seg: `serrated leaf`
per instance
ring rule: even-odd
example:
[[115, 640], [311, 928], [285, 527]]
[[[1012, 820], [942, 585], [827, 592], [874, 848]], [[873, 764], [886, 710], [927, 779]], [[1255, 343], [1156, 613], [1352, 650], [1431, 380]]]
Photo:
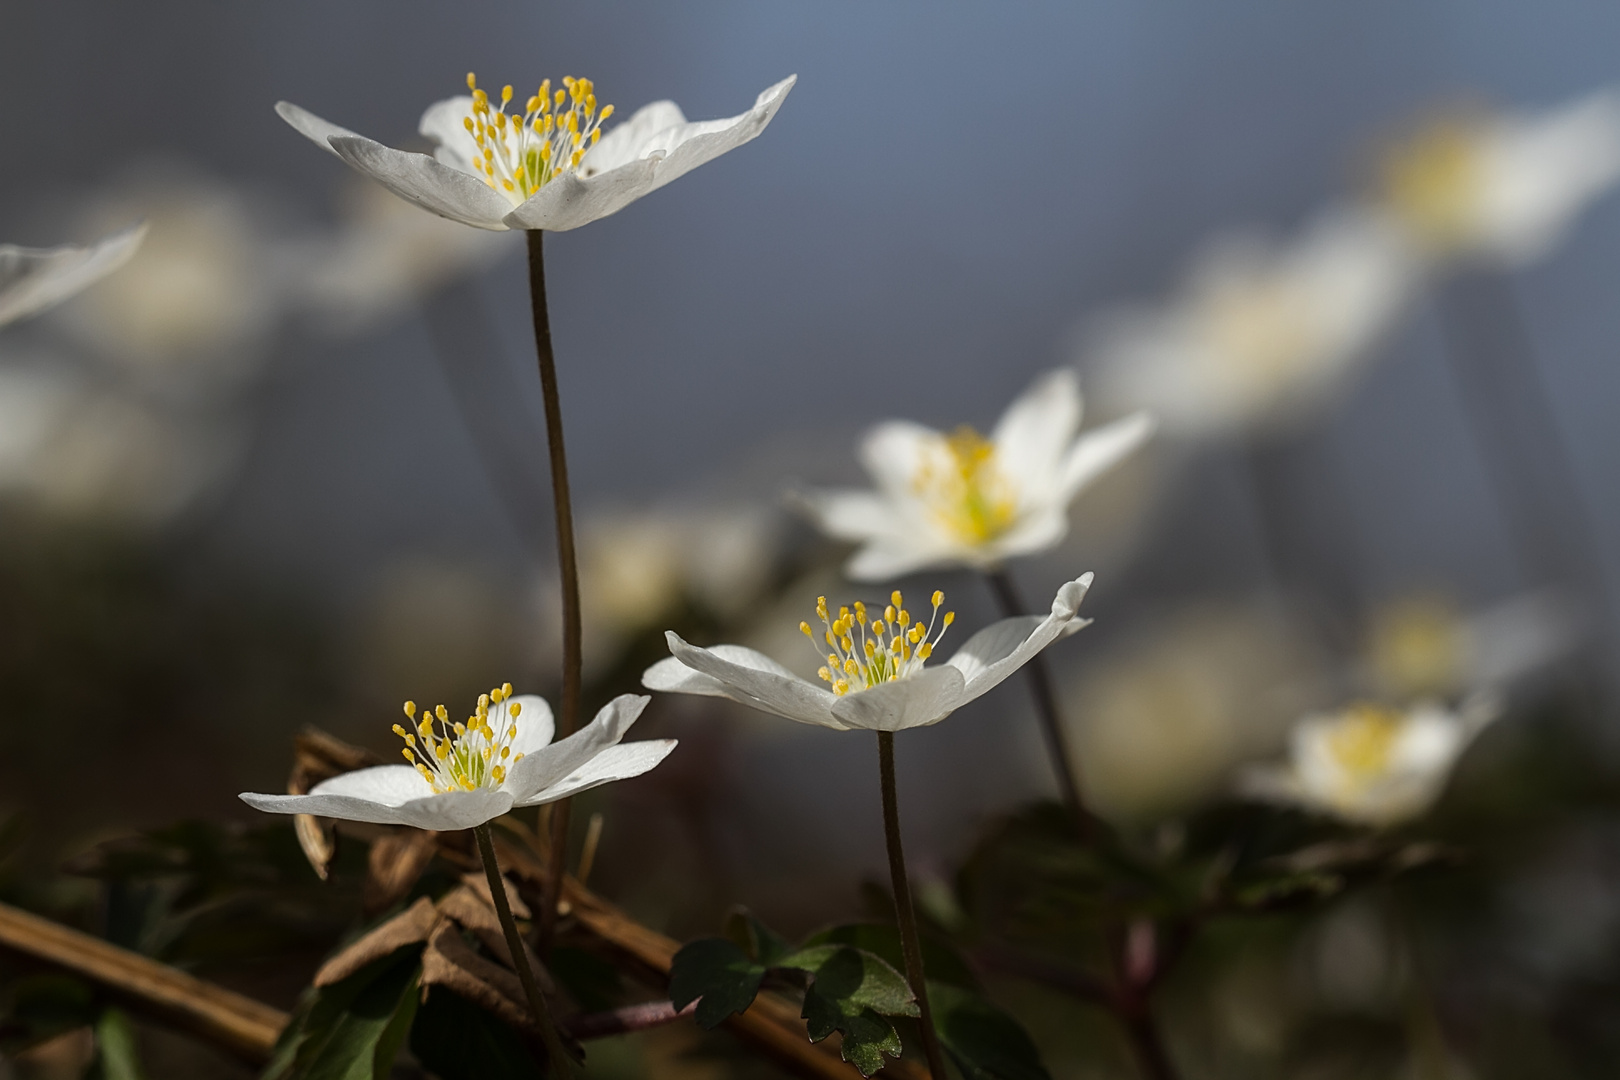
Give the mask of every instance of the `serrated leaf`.
[[676, 954], [672, 963], [669, 986], [671, 1002], [679, 1011], [695, 1000], [700, 1001], [693, 1017], [702, 1028], [712, 1029], [730, 1015], [747, 1009], [757, 995], [766, 967], [752, 960], [736, 943], [724, 938], [707, 938], [689, 943]]
[[854, 1016], [867, 1007], [882, 1015], [917, 1016], [918, 1011], [913, 994], [904, 977], [892, 966], [876, 954], [847, 945], [827, 944], [808, 947], [782, 958], [777, 966], [805, 971], [812, 976], [811, 992], [839, 1003], [842, 1015]]
[[[841, 1053], [843, 1060], [853, 1065], [865, 1076], [870, 1077], [885, 1065], [884, 1055], [897, 1059], [902, 1053], [902, 1041], [890, 1022], [869, 1008], [854, 1016], [842, 1018], [837, 1028], [842, 1032]], [[807, 1010], [810, 999], [807, 995]]]
[[519, 1035], [512, 1028], [489, 1013], [442, 986], [431, 991], [427, 1002], [420, 1007], [410, 1031], [410, 1048], [421, 1064], [441, 1080], [542, 1080], [544, 1070]]
[[[903, 949], [897, 927], [874, 923], [851, 923], [826, 928], [806, 939], [805, 945], [840, 944], [852, 946], [877, 955], [898, 971], [904, 971]], [[922, 935], [920, 943], [927, 978], [974, 990], [979, 988], [978, 979], [956, 950], [936, 939]]]
[[779, 966], [780, 958], [793, 951], [792, 945], [785, 939], [763, 924], [744, 908], [736, 908], [728, 915], [725, 926], [725, 936], [743, 949], [749, 958], [768, 968]]
[[968, 1080], [1051, 1080], [1030, 1037], [1011, 1016], [977, 994], [959, 987], [929, 980], [928, 993], [940, 1043]]

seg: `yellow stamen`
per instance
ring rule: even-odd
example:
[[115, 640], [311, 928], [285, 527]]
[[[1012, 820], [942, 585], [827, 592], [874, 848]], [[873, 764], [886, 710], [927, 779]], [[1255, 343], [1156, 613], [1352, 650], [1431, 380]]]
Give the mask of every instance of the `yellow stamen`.
[[[428, 782], [435, 793], [496, 787], [505, 781], [508, 766], [522, 759], [522, 753], [514, 754], [511, 747], [518, 734], [519, 703], [511, 701], [511, 684], [504, 684], [479, 698], [473, 715], [464, 723], [448, 723], [448, 712], [442, 704], [429, 713], [424, 710], [415, 735], [400, 724], [393, 725], [393, 731], [408, 743], [401, 753]], [[413, 702], [404, 704], [407, 717], [415, 720], [416, 708]], [[425, 754], [420, 757], [413, 751], [419, 735]], [[497, 724], [489, 721], [493, 712]]]
[[[933, 611], [926, 627], [904, 608], [902, 596], [897, 590], [891, 597], [892, 604], [885, 609], [885, 618], [866, 623], [866, 604], [856, 601], [853, 616], [848, 607], [841, 607], [837, 617], [831, 619], [825, 596], [817, 599], [816, 612], [824, 627], [823, 638], [831, 648], [817, 674], [838, 695], [910, 677], [920, 671], [955, 616], [946, 612], [936, 635], [935, 627], [940, 621], [940, 608], [945, 597], [941, 591], [933, 593]], [[816, 635], [809, 622], [801, 622], [800, 629], [814, 646]]]
[[593, 83], [587, 79], [564, 79], [565, 90], [551, 91], [550, 79], [541, 83], [536, 94], [525, 99], [523, 114], [505, 112], [516, 96], [511, 85], [502, 87], [499, 104], [492, 109], [487, 92], [477, 88], [475, 75], [469, 73], [467, 81], [473, 99], [470, 114], [463, 123], [478, 148], [472, 159], [473, 170], [492, 188], [505, 193], [515, 206], [522, 203], [560, 175], [580, 168], [587, 149], [601, 138], [601, 124], [614, 113], [611, 104], [598, 110]]

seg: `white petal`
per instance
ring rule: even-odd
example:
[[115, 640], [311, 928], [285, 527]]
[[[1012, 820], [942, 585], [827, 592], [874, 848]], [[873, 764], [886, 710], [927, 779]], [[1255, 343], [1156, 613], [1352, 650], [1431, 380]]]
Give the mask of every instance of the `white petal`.
[[356, 770], [333, 777], [318, 784], [311, 790], [311, 794], [353, 797], [390, 806], [398, 806], [433, 794], [431, 786], [412, 766], [392, 764]]
[[554, 736], [555, 728], [553, 712], [545, 699], [537, 695], [516, 695], [511, 701], [521, 707], [516, 720], [518, 732], [511, 746], [513, 753], [533, 754], [550, 744]]
[[329, 140], [334, 137], [360, 137], [354, 132], [329, 122], [290, 102], [279, 101], [274, 109], [287, 123], [324, 150], [336, 156], [336, 152]]
[[472, 161], [477, 149], [474, 137], [464, 126], [464, 120], [471, 116], [473, 99], [466, 94], [433, 103], [425, 110], [420, 120], [418, 132], [436, 143], [435, 159], [447, 166], [469, 174], [473, 173]]
[[518, 803], [519, 806], [530, 806], [557, 801], [606, 783], [638, 776], [658, 765], [677, 745], [677, 739], [640, 741], [608, 747], [585, 764], [562, 780]]
[[930, 452], [943, 446], [943, 436], [935, 430], [913, 422], [896, 420], [877, 424], [863, 439], [859, 449], [859, 457], [881, 491], [893, 497], [906, 499], [915, 498], [915, 482], [921, 467]]
[[1060, 587], [1047, 617], [1023, 616], [1002, 620], [974, 634], [947, 663], [962, 672], [965, 680], [965, 701], [977, 698], [1007, 678], [1053, 641], [1084, 626], [1086, 621], [1077, 619], [1077, 609], [1094, 576], [1088, 573]]
[[628, 119], [614, 126], [604, 134], [595, 147], [591, 148], [582, 160], [579, 171], [586, 179], [612, 170], [643, 156], [653, 137], [667, 130], [687, 123], [686, 118], [677, 104], [667, 99], [644, 105]]
[[869, 730], [895, 731], [938, 723], [964, 702], [964, 680], [960, 671], [948, 664], [925, 669], [914, 676], [839, 697], [832, 708], [833, 715], [847, 727]]
[[988, 545], [997, 562], [1016, 557], [1050, 549], [1060, 542], [1069, 530], [1069, 519], [1065, 505], [1055, 502], [1026, 514], [1011, 528]]
[[615, 698], [602, 708], [589, 724], [569, 736], [529, 754], [513, 765], [503, 786], [517, 800], [525, 800], [576, 771], [604, 750], [618, 743], [649, 702], [650, 697], [626, 694]]
[[799, 493], [794, 500], [815, 519], [819, 528], [828, 535], [838, 539], [859, 541], [881, 536], [894, 536], [902, 531], [903, 521], [891, 500], [876, 492], [860, 490], [831, 490]]
[[452, 831], [480, 825], [509, 811], [514, 801], [509, 793], [496, 789], [433, 794], [426, 782], [410, 766], [378, 766], [337, 777], [319, 784], [308, 795], [273, 795], [244, 793], [239, 797], [249, 805], [266, 812], [289, 814], [305, 813], [345, 820], [382, 824], [398, 824], [439, 831]]
[[1149, 414], [1139, 412], [1083, 434], [1067, 453], [1061, 466], [1058, 481], [1061, 502], [1065, 505], [1082, 489], [1146, 441], [1155, 430], [1155, 422]]
[[876, 540], [860, 548], [846, 564], [844, 570], [847, 577], [856, 582], [887, 581], [921, 569], [959, 565], [979, 567], [989, 565], [990, 560], [978, 557], [972, 549], [929, 542], [934, 538], [918, 535], [913, 543], [896, 537]]
[[[710, 678], [720, 686], [723, 696], [769, 713], [807, 724], [843, 729], [844, 725], [832, 716], [831, 708], [836, 696], [794, 675], [783, 666], [758, 653], [740, 646], [719, 646], [709, 649], [692, 646], [670, 630], [666, 635], [674, 659]], [[664, 678], [655, 665], [644, 677]], [[708, 689], [697, 693], [712, 693]]]
[[1059, 464], [1081, 421], [1081, 403], [1077, 376], [1071, 369], [1063, 368], [1045, 374], [1008, 407], [991, 434], [999, 468], [1009, 477], [1015, 478], [1021, 490], [1040, 490], [1051, 487], [1056, 478]]
[[725, 153], [754, 139], [768, 126], [796, 81], [795, 74], [768, 88], [757, 96], [755, 105], [748, 112], [726, 119], [686, 123], [659, 133], [639, 151], [643, 155], [655, 149], [667, 150], [667, 154], [657, 172], [655, 187], [660, 187]]
[[67, 246], [48, 249], [33, 249], [0, 244], [0, 326], [37, 313], [75, 294], [125, 263], [145, 236], [145, 225], [136, 225], [113, 234], [87, 247]]
[[475, 176], [451, 167], [423, 154], [404, 152], [360, 136], [338, 135], [329, 140], [334, 152], [352, 167], [382, 184], [402, 198], [441, 216], [473, 226], [496, 231], [504, 229], [502, 219], [510, 209], [508, 201]]
[[503, 210], [505, 223], [509, 228], [560, 232], [574, 229], [616, 212], [654, 189], [656, 172], [662, 155], [661, 151], [651, 157], [633, 160], [610, 171], [585, 179], [571, 171], [555, 178], [515, 209]]

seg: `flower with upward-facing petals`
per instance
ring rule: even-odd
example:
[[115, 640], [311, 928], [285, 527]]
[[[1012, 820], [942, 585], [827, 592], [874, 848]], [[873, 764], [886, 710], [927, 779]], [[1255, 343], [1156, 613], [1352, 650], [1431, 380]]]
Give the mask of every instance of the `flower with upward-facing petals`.
[[45, 249], [34, 249], [0, 244], [0, 326], [37, 313], [58, 303], [83, 289], [119, 267], [132, 255], [145, 233], [145, 227], [138, 225], [121, 231], [85, 247], [71, 245]]
[[1391, 149], [1383, 163], [1383, 204], [1432, 258], [1478, 258], [1511, 266], [1525, 264], [1543, 256], [1556, 244], [1577, 214], [1620, 181], [1620, 94], [1611, 89], [1539, 114], [1460, 113], [1442, 117]]
[[613, 106], [599, 103], [590, 79], [564, 78], [556, 89], [545, 80], [532, 95], [514, 99], [513, 86], [504, 86], [495, 104], [469, 73], [468, 94], [434, 103], [422, 116], [418, 131], [438, 145], [433, 156], [394, 149], [328, 122], [289, 102], [278, 103], [277, 112], [302, 134], [406, 200], [442, 216], [479, 228], [566, 231], [616, 212], [628, 204], [762, 133], [796, 81], [793, 75], [763, 91], [751, 110], [727, 119], [691, 122], [671, 100], [653, 102], [609, 130], [602, 125], [613, 115]]
[[244, 802], [266, 812], [313, 815], [362, 822], [406, 825], [440, 832], [474, 828], [514, 809], [557, 801], [605, 783], [641, 775], [657, 765], [677, 745], [674, 739], [619, 744], [650, 698], [624, 694], [608, 703], [586, 727], [553, 744], [553, 717], [547, 702], [536, 696], [513, 697], [510, 683], [480, 696], [475, 712], [463, 723], [452, 723], [445, 706], [419, 712], [411, 701], [403, 707], [411, 728], [396, 724], [393, 730], [406, 742], [402, 752], [408, 764], [383, 765], [343, 774], [320, 783], [305, 795], [241, 794]]
[[1077, 609], [1092, 581], [1089, 573], [1060, 587], [1048, 615], [1005, 618], [973, 634], [947, 662], [933, 666], [926, 665], [955, 616], [941, 611], [943, 593], [932, 594], [932, 613], [926, 625], [911, 617], [898, 591], [882, 609], [857, 602], [832, 612], [823, 596], [816, 603], [820, 634], [806, 621], [800, 627], [822, 662], [817, 686], [763, 654], [740, 645], [692, 646], [672, 631], [666, 634], [672, 656], [653, 665], [643, 674], [643, 685], [652, 690], [722, 697], [798, 722], [842, 730], [895, 731], [933, 724], [1001, 683], [1051, 643], [1082, 628], [1089, 620], [1078, 618]]
[[854, 580], [883, 580], [923, 568], [956, 565], [992, 569], [1009, 558], [1051, 548], [1067, 534], [1069, 502], [1086, 486], [1144, 441], [1154, 426], [1146, 414], [1136, 414], [1076, 437], [1081, 418], [1081, 401], [1076, 375], [1065, 368], [1044, 375], [1007, 409], [987, 439], [966, 425], [949, 434], [907, 421], [890, 421], [873, 428], [860, 445], [860, 457], [878, 487], [873, 491], [831, 491], [806, 494], [802, 499], [823, 530], [835, 537], [862, 543], [845, 569]]
[[1360, 824], [1385, 827], [1413, 818], [1428, 810], [1438, 799], [1453, 767], [1476, 735], [1498, 715], [1496, 698], [1479, 693], [1454, 711], [1429, 701], [1402, 710], [1367, 704], [1352, 705], [1334, 713], [1301, 719], [1292, 733], [1288, 763], [1254, 768], [1240, 779], [1240, 787], [1251, 796], [1302, 806]]

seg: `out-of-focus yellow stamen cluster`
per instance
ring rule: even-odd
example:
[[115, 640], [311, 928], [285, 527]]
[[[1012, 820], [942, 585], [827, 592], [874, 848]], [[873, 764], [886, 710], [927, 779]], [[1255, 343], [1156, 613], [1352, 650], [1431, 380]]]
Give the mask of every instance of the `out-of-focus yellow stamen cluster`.
[[471, 112], [462, 122], [477, 146], [472, 165], [489, 186], [506, 195], [515, 205], [523, 202], [558, 175], [577, 169], [589, 148], [599, 141], [601, 124], [614, 113], [612, 104], [599, 108], [592, 81], [588, 79], [563, 77], [563, 88], [553, 90], [549, 79], [541, 83], [536, 93], [527, 99], [522, 115], [505, 112], [515, 95], [511, 84], [501, 89], [499, 104], [492, 107], [488, 93], [477, 87], [474, 73], [469, 73], [466, 80], [473, 99]]
[[1478, 212], [1479, 178], [1481, 167], [1481, 136], [1478, 123], [1471, 118], [1454, 116], [1440, 119], [1389, 150], [1382, 163], [1382, 185], [1385, 200], [1415, 234], [1437, 248], [1448, 248], [1466, 239]]
[[1352, 782], [1359, 784], [1375, 780], [1387, 770], [1393, 749], [1401, 728], [1401, 716], [1393, 710], [1373, 704], [1356, 704], [1346, 708], [1327, 736], [1327, 745], [1333, 758]]
[[912, 481], [914, 490], [945, 529], [968, 544], [981, 544], [994, 539], [1008, 529], [1017, 515], [1016, 489], [997, 464], [994, 445], [969, 426], [962, 426], [923, 454]]
[[525, 755], [511, 751], [518, 729], [515, 721], [521, 710], [521, 703], [510, 700], [513, 692], [509, 683], [480, 696], [474, 714], [464, 723], [451, 723], [446, 708], [441, 703], [431, 712], [424, 709], [418, 720], [416, 703], [407, 701], [403, 708], [415, 731], [395, 723], [393, 731], [405, 740], [404, 756], [430, 784], [434, 792], [467, 791], [499, 786], [505, 780], [508, 769]]
[[[945, 596], [938, 590], [932, 596], [932, 614], [926, 628], [904, 609], [901, 592], [895, 591], [880, 615], [869, 619], [867, 606], [858, 600], [852, 608], [840, 607], [836, 617], [831, 616], [825, 596], [817, 599], [817, 615], [823, 626], [821, 638], [828, 651], [823, 654], [826, 663], [817, 673], [839, 696], [883, 683], [901, 680], [921, 670], [954, 618], [954, 612], [939, 613]], [[800, 629], [820, 652], [822, 646], [809, 622], [801, 622]]]

